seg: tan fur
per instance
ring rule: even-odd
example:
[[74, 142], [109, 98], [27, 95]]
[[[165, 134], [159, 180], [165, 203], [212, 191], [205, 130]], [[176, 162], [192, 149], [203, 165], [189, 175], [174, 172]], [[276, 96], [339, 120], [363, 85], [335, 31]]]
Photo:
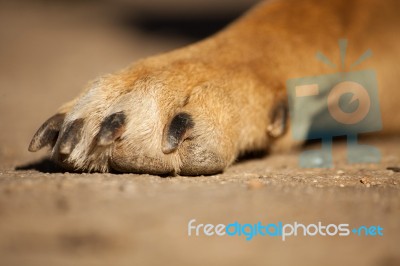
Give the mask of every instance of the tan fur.
[[[400, 132], [399, 84], [400, 78], [400, 20], [398, 14], [400, 3], [396, 0], [324, 0], [291, 0], [281, 1], [264, 1], [218, 34], [200, 42], [181, 49], [140, 61], [120, 72], [100, 78], [94, 82], [75, 100], [63, 106], [58, 112], [67, 114], [60, 135], [62, 135], [66, 125], [76, 119], [83, 118], [85, 122], [81, 139], [67, 159], [59, 156], [56, 143], [51, 157], [75, 169], [102, 171], [107, 171], [111, 168], [119, 171], [157, 174], [178, 173], [191, 175], [216, 173], [228, 166], [242, 153], [257, 149], [288, 149], [294, 145], [289, 132], [278, 140], [268, 135], [272, 111], [281, 102], [285, 102], [287, 97], [285, 85], [286, 79], [336, 72], [315, 59], [315, 53], [320, 50], [339, 65], [338, 39], [346, 37], [349, 41], [347, 61], [353, 63], [368, 47], [374, 52], [373, 57], [361, 65], [361, 69], [373, 68], [377, 73], [380, 92], [380, 101], [383, 117], [384, 133]], [[188, 139], [182, 142], [175, 152], [168, 154], [162, 153], [162, 140], [165, 127], [176, 113], [187, 112], [193, 117], [195, 125]], [[125, 112], [127, 117], [125, 130], [121, 137], [108, 147], [93, 147], [92, 143], [105, 117], [119, 111]]]

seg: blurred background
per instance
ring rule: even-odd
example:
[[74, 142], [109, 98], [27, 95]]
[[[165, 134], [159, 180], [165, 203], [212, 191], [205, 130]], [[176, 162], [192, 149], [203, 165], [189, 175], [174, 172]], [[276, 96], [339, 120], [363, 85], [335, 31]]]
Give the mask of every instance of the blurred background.
[[123, 68], [135, 60], [183, 46], [213, 34], [238, 16], [256, 2], [255, 0], [223, 0], [219, 1], [203, 0], [111, 0], [105, 1], [76, 0], [70, 1], [38, 0], [24, 1], [0, 1], [0, 121], [1, 125], [0, 138], [0, 163], [4, 166], [10, 166], [33, 157], [41, 158], [45, 151], [34, 155], [28, 153], [27, 149], [31, 136], [42, 122], [54, 113], [61, 104], [75, 97], [88, 81], [100, 75]]

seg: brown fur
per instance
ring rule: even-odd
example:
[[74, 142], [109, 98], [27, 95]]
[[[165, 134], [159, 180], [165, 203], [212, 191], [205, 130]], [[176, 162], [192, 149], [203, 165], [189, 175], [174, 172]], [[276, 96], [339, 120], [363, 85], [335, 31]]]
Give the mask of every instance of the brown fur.
[[[375, 55], [362, 65], [362, 69], [373, 68], [378, 73], [379, 93], [385, 133], [400, 132], [399, 91], [397, 85], [400, 80], [400, 20], [397, 13], [400, 8], [398, 0], [324, 0], [292, 0], [263, 2], [218, 34], [200, 42], [181, 49], [140, 61], [120, 72], [103, 77], [92, 83], [78, 98], [62, 107], [58, 113], [65, 113], [66, 117], [58, 135], [63, 136], [68, 124], [78, 119], [84, 119], [81, 140], [66, 157], [59, 155], [60, 136], [52, 151], [53, 159], [75, 169], [102, 171], [113, 169], [125, 172], [162, 174], [177, 173], [188, 175], [211, 174], [221, 171], [228, 166], [241, 154], [247, 151], [270, 148], [274, 150], [287, 149], [295, 145], [288, 131], [281, 137], [279, 120], [272, 121], [277, 108], [286, 102], [285, 81], [292, 78], [332, 73], [331, 69], [315, 59], [315, 53], [320, 50], [330, 58], [339, 60], [338, 38], [349, 39], [347, 62], [353, 62], [369, 47]], [[195, 125], [180, 143], [178, 149], [168, 154], [162, 152], [163, 132], [173, 117], [180, 112], [189, 113]], [[121, 137], [107, 147], [93, 147], [93, 141], [104, 119], [115, 112], [125, 112], [127, 122]]]

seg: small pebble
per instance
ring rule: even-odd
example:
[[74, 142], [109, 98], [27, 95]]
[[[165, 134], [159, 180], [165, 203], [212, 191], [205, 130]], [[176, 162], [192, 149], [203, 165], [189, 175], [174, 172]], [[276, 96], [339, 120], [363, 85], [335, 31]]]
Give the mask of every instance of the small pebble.
[[369, 184], [370, 186], [370, 182], [368, 178], [366, 177], [364, 177], [360, 179], [360, 183], [367, 185]]
[[252, 189], [251, 190], [255, 189], [259, 189], [263, 187], [265, 185], [257, 179], [251, 179], [248, 183], [247, 185], [248, 189]]

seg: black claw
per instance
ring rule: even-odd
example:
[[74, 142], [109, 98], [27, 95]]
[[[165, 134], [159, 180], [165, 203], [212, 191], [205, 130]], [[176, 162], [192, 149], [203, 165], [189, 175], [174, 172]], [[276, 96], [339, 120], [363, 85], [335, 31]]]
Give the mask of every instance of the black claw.
[[174, 152], [178, 147], [180, 143], [182, 143], [189, 134], [190, 130], [194, 127], [194, 123], [192, 118], [190, 114], [184, 113], [177, 113], [171, 121], [169, 125], [168, 124], [164, 130], [163, 136], [162, 149], [163, 153], [168, 154]]
[[71, 153], [79, 141], [81, 137], [82, 129], [84, 123], [84, 119], [76, 119], [71, 123], [67, 126], [61, 137], [59, 144], [59, 153], [62, 154], [67, 155]]
[[37, 131], [31, 141], [28, 150], [32, 152], [35, 152], [39, 150], [48, 145], [49, 145], [53, 148], [56, 142], [62, 125], [65, 117], [65, 114], [56, 114], [47, 120]]
[[96, 140], [98, 146], [107, 146], [111, 144], [117, 139], [121, 136], [125, 128], [126, 116], [122, 111], [110, 115], [102, 122], [99, 133], [97, 135]]

